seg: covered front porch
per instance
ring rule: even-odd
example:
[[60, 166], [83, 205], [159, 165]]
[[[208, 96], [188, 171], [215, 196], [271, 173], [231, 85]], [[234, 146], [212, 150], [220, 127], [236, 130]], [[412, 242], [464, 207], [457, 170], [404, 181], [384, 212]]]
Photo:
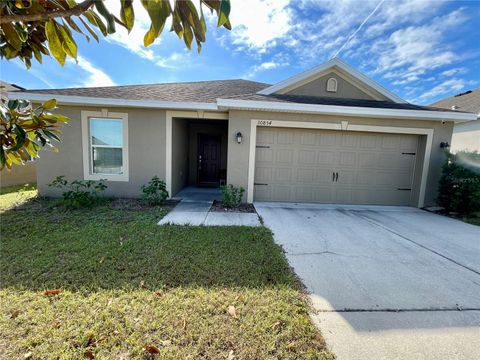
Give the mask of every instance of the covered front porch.
[[216, 200], [221, 198], [219, 188], [226, 183], [227, 175], [228, 120], [211, 119], [173, 118], [171, 130], [172, 150], [171, 157], [172, 161], [171, 174], [171, 198], [198, 200]]

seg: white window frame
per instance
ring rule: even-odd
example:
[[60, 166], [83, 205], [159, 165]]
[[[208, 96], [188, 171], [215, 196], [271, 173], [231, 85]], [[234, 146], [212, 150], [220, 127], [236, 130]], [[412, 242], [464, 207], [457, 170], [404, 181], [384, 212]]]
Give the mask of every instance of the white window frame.
[[[129, 170], [128, 147], [128, 113], [122, 113], [110, 112], [106, 109], [102, 109], [101, 111], [81, 111], [82, 133], [83, 166], [84, 180], [96, 180], [105, 179], [109, 181], [129, 181]], [[90, 118], [110, 120], [122, 120], [123, 141], [122, 152], [123, 173], [118, 175], [114, 174], [101, 174], [93, 173], [93, 164], [91, 152], [92, 144], [91, 145], [90, 126]], [[118, 148], [118, 146], [112, 146], [110, 147]]]

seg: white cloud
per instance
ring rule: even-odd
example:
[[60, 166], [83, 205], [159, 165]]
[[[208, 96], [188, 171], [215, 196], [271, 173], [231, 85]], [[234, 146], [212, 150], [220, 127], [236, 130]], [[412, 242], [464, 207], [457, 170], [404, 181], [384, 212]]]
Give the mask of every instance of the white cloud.
[[429, 91], [426, 92], [419, 97], [419, 100], [426, 100], [434, 98], [440, 95], [447, 94], [451, 94], [452, 92], [456, 92], [461, 90], [468, 84], [465, 80], [461, 79], [453, 78], [455, 79], [450, 79], [445, 81], [434, 87]]
[[232, 44], [240, 47], [264, 52], [268, 48], [276, 45], [278, 39], [283, 38], [290, 30], [292, 26], [292, 11], [288, 8], [289, 0], [232, 0], [232, 10], [230, 15], [230, 19], [232, 26], [232, 30], [228, 36], [231, 40]]
[[87, 74], [86, 78], [82, 80], [81, 86], [89, 87], [106, 86], [113, 86], [117, 84], [112, 80], [108, 74], [97, 68], [90, 62], [85, 58], [81, 56], [78, 56], [78, 66], [86, 72]]
[[467, 72], [467, 69], [461, 67], [459, 68], [455, 68], [444, 71], [440, 74], [442, 75], [440, 76], [449, 77], [456, 75], [463, 74]]
[[[135, 21], [134, 26], [130, 33], [121, 25], [116, 24], [116, 32], [107, 36], [105, 39], [110, 42], [121, 46], [127, 49], [137, 55], [148, 60], [155, 61], [155, 52], [150, 48], [145, 48], [143, 45], [144, 34], [149, 30], [150, 22], [149, 15], [142, 5], [140, 1], [133, 1], [135, 16]], [[108, 9], [115, 15], [119, 17], [120, 11], [120, 0], [106, 0], [105, 2]], [[158, 44], [160, 40], [157, 37], [155, 44]]]
[[244, 77], [248, 78], [249, 79], [253, 78], [258, 73], [266, 70], [270, 70], [289, 65], [285, 62], [266, 61], [258, 65], [255, 65], [251, 67]]
[[393, 32], [390, 36], [381, 38], [375, 42], [366, 50], [371, 60], [366, 61], [374, 68], [373, 73], [381, 75], [388, 79], [392, 79], [394, 85], [402, 85], [420, 80], [423, 76], [440, 67], [452, 64], [461, 59], [461, 54], [456, 53], [449, 45], [444, 42], [445, 35], [451, 28], [460, 24], [466, 20], [462, 9], [458, 9], [444, 16], [434, 18], [430, 22], [423, 25], [401, 28]]

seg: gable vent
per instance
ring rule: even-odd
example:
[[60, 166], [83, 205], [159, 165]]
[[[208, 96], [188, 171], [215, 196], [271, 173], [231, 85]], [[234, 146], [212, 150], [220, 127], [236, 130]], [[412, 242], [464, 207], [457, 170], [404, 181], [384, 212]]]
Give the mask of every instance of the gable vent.
[[333, 78], [329, 78], [327, 81], [327, 85], [326, 90], [328, 92], [337, 92], [338, 82], [337, 84], [337, 79]]

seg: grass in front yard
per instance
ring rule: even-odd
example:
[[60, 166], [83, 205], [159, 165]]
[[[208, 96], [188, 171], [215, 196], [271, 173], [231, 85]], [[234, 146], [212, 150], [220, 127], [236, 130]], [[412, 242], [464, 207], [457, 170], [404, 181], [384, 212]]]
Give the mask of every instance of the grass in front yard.
[[[6, 211], [1, 215], [0, 302], [0, 358], [22, 358], [26, 355], [32, 358], [80, 358], [92, 355], [98, 358], [146, 358], [153, 356], [144, 349], [152, 344], [160, 359], [333, 359], [308, 316], [309, 305], [280, 248], [274, 244], [271, 233], [266, 228], [156, 226], [157, 222], [169, 209], [144, 207], [135, 202], [114, 202], [89, 210], [66, 210], [55, 205], [55, 201], [30, 200], [27, 204]], [[60, 294], [46, 296], [45, 290], [62, 289]]]

